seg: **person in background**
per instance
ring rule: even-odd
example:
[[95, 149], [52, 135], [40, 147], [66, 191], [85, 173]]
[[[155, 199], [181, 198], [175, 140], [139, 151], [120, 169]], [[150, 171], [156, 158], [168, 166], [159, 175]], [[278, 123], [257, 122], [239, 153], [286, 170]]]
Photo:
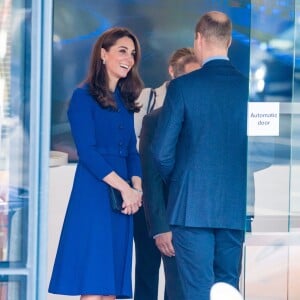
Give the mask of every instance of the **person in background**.
[[[167, 87], [170, 81], [168, 79], [155, 89], [151, 88], [144, 88], [141, 93], [140, 97], [138, 99], [138, 103], [142, 104], [139, 113], [135, 114], [134, 120], [135, 122], [135, 130], [137, 138], [139, 138], [142, 125], [143, 117], [154, 109], [161, 107], [163, 103], [166, 93]], [[195, 56], [193, 48], [185, 47], [176, 50], [171, 54], [168, 63], [168, 73], [171, 80], [181, 75], [191, 71], [195, 69], [195, 68], [199, 68], [199, 64]]]
[[[131, 274], [133, 235], [133, 214], [137, 212], [141, 204], [141, 169], [139, 156], [136, 147], [136, 140], [133, 113], [139, 111], [139, 106], [136, 101], [142, 89], [143, 84], [138, 73], [138, 65], [140, 58], [140, 48], [138, 40], [132, 32], [125, 28], [115, 27], [104, 32], [97, 40], [93, 48], [88, 76], [84, 83], [74, 91], [68, 111], [68, 115], [79, 158], [71, 194], [62, 230], [49, 288], [50, 293], [69, 295], [81, 295], [80, 300], [112, 300], [118, 298], [127, 299], [132, 298]], [[123, 209], [120, 213], [112, 210], [109, 197], [109, 186], [118, 189], [121, 193], [123, 200]], [[132, 186], [127, 183], [130, 179]]]
[[[172, 235], [169, 228], [165, 212], [166, 195], [165, 187], [157, 171], [154, 167], [152, 157], [150, 152], [150, 144], [152, 140], [157, 118], [164, 99], [169, 82], [165, 82], [162, 86], [154, 90], [154, 94], [150, 98], [148, 92], [144, 93], [147, 96], [143, 98], [143, 94], [139, 98], [146, 108], [157, 108], [144, 117], [143, 124], [140, 134], [139, 152], [141, 157], [143, 178], [143, 201], [144, 205], [134, 217], [134, 235], [136, 255], [135, 276], [135, 285], [134, 300], [154, 300], [158, 299], [159, 270], [161, 262], [161, 257], [163, 258], [165, 277], [165, 299], [176, 300], [182, 300], [182, 291], [177, 269], [174, 250], [172, 244]], [[173, 53], [170, 58], [168, 71], [172, 79], [199, 68], [199, 64], [192, 48], [180, 48]], [[164, 253], [164, 247], [172, 249], [170, 253]], [[144, 108], [137, 114], [140, 120]], [[149, 105], [147, 102], [149, 98], [153, 101]], [[137, 122], [136, 128], [142, 127]]]
[[165, 101], [161, 111], [152, 145], [152, 153], [160, 174], [168, 185], [168, 195], [167, 214], [172, 233], [178, 268], [183, 288], [184, 300], [209, 300], [210, 289], [215, 282], [224, 282], [238, 288], [241, 269], [241, 259], [245, 232], [246, 210], [247, 162], [247, 121], [248, 79], [235, 69], [229, 60], [228, 53], [232, 37], [232, 23], [226, 14], [215, 10], [202, 15], [195, 28], [194, 51], [201, 65], [201, 69], [175, 79], [169, 85]]

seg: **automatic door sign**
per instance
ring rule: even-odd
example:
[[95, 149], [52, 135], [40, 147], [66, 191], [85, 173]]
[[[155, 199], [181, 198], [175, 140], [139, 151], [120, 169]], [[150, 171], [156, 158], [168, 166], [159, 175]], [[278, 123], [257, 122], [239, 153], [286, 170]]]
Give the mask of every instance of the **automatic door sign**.
[[248, 102], [248, 115], [247, 132], [248, 136], [279, 136], [279, 102]]

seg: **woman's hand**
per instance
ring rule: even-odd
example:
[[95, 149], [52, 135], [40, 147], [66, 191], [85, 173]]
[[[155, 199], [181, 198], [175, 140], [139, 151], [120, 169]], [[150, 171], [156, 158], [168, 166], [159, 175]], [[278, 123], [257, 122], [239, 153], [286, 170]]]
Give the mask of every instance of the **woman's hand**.
[[121, 192], [122, 197], [123, 199], [123, 203], [122, 207], [124, 208], [122, 211], [122, 213], [130, 215], [130, 214], [135, 214], [142, 205], [142, 194], [141, 190], [138, 190], [129, 186], [128, 187], [128, 188], [122, 191]]
[[114, 188], [118, 189], [121, 193], [123, 201], [122, 207], [123, 207], [122, 213], [130, 215], [136, 213], [138, 210], [142, 205], [142, 199], [141, 178], [137, 176], [132, 176], [131, 180], [132, 184], [132, 187], [123, 179], [116, 173], [113, 171], [103, 178], [103, 181], [110, 185]]

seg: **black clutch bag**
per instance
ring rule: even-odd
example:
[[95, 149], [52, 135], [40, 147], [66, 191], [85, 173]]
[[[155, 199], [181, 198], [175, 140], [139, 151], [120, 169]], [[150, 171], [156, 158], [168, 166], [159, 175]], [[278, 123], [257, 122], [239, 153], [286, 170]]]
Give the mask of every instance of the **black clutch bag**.
[[114, 211], [119, 212], [120, 212], [124, 209], [122, 207], [123, 199], [121, 193], [118, 189], [116, 189], [111, 186], [109, 186], [109, 194], [111, 207]]

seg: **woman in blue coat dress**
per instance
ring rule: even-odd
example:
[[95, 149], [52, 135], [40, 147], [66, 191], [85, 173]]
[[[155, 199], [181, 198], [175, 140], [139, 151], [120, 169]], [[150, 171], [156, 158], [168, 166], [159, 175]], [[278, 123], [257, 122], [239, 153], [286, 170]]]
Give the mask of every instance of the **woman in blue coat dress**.
[[[62, 230], [49, 288], [50, 293], [69, 295], [81, 295], [81, 300], [112, 300], [117, 298], [124, 299], [132, 297], [131, 274], [133, 234], [132, 215], [141, 207], [141, 171], [139, 158], [136, 148], [136, 137], [134, 131], [133, 113], [139, 111], [139, 107], [136, 101], [142, 88], [142, 82], [138, 73], [137, 66], [140, 59], [140, 45], [134, 34], [127, 29], [117, 27], [108, 30], [101, 35], [95, 43], [91, 58], [89, 73], [83, 85], [75, 89], [69, 106], [68, 115], [79, 158], [71, 194]], [[109, 198], [109, 185], [120, 191], [123, 199], [123, 209], [120, 213], [112, 210]], [[128, 184], [130, 179], [132, 186]]]

